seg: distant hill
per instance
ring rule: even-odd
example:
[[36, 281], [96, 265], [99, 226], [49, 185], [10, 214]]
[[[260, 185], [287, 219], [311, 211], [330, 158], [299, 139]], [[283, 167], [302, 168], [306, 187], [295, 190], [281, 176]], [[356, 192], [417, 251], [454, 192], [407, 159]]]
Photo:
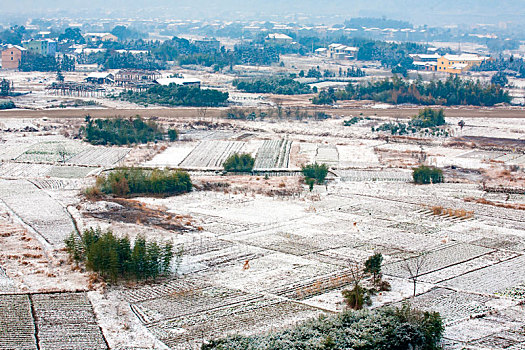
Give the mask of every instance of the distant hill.
[[[106, 12], [111, 11], [114, 16], [120, 13], [130, 15], [140, 9], [141, 13], [150, 14], [156, 13], [176, 17], [211, 17], [236, 18], [240, 15], [244, 18], [259, 16], [277, 16], [282, 20], [284, 15], [310, 14], [324, 16], [332, 15], [338, 19], [344, 16], [348, 18], [360, 16], [365, 17], [385, 17], [422, 24], [489, 23], [495, 23], [521, 20], [525, 14], [525, 8], [523, 0], [505, 0], [501, 1], [489, 0], [428, 0], [424, 1], [418, 0], [325, 0], [321, 3], [317, 0], [243, 0], [197, 0], [187, 1], [165, 0], [92, 0], [88, 2], [84, 0], [60, 0], [48, 1], [18, 0], [4, 3], [2, 11], [34, 11], [49, 10], [56, 11], [69, 10], [93, 12], [92, 9], [100, 9]], [[337, 22], [342, 23], [342, 19]]]

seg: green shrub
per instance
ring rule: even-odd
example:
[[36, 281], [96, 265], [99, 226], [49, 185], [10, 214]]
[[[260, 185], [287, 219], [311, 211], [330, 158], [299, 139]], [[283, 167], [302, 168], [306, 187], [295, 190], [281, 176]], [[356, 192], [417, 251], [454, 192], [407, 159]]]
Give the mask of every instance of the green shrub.
[[316, 163], [312, 164], [309, 164], [302, 167], [302, 172], [305, 177], [306, 182], [308, 178], [313, 179], [315, 180], [317, 184], [322, 184], [326, 177], [328, 173], [328, 168], [326, 164], [321, 164]]
[[223, 165], [225, 171], [230, 172], [251, 172], [254, 166], [255, 160], [250, 154], [241, 154], [235, 153], [227, 158]]
[[423, 312], [406, 305], [401, 308], [383, 308], [375, 310], [348, 311], [332, 316], [324, 316], [304, 322], [294, 327], [278, 332], [249, 336], [235, 335], [209, 342], [202, 346], [201, 350], [232, 350], [315, 349], [327, 349], [322, 346], [328, 343], [331, 349], [337, 350], [350, 349], [365, 349], [374, 350], [391, 349], [396, 350], [409, 349], [430, 350], [437, 349], [444, 330], [442, 318], [438, 312]]
[[419, 111], [418, 115], [414, 116], [409, 124], [415, 127], [424, 128], [440, 126], [445, 124], [445, 117], [443, 109], [435, 110], [431, 108], [427, 107]]
[[106, 175], [100, 176], [97, 180], [96, 187], [103, 193], [119, 196], [150, 194], [159, 195], [175, 195], [190, 192], [192, 189], [192, 183], [188, 172], [177, 170], [162, 170], [156, 169], [152, 170], [131, 168], [119, 168]]
[[443, 173], [442, 170], [434, 167], [430, 167], [422, 165], [417, 168], [413, 168], [413, 179], [415, 183], [419, 184], [440, 183], [444, 181]]
[[12, 101], [0, 101], [0, 110], [4, 110], [17, 108], [14, 102]]

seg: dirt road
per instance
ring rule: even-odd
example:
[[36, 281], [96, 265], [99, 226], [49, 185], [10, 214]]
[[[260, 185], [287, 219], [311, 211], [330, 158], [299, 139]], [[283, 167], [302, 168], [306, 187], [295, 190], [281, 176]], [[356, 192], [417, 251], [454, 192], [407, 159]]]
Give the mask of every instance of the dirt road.
[[[87, 115], [97, 118], [104, 117], [131, 117], [139, 115], [143, 117], [159, 117], [172, 118], [199, 117], [199, 108], [148, 108], [146, 109], [65, 109], [43, 110], [21, 110], [17, 109], [0, 111], [0, 118], [83, 118]], [[447, 117], [456, 118], [525, 118], [525, 108], [482, 108], [470, 107], [450, 108], [446, 107], [445, 110]], [[407, 108], [409, 107], [383, 109], [367, 108], [319, 108], [311, 107], [306, 109], [312, 112], [321, 111], [334, 115], [347, 116], [358, 116], [362, 113], [363, 116], [374, 116], [400, 118], [409, 117], [415, 115], [420, 107]], [[209, 108], [206, 113], [206, 118], [215, 118], [221, 116], [226, 108]]]

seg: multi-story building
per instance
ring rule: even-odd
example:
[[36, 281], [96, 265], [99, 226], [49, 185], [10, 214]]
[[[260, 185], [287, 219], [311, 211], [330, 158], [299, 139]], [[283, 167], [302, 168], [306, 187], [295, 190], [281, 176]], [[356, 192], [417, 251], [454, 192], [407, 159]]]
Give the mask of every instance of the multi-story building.
[[110, 33], [86, 33], [85, 35], [84, 33], [84, 38], [88, 41], [96, 42], [103, 41], [108, 41], [117, 42], [118, 38], [114, 35]]
[[34, 40], [26, 41], [22, 43], [23, 47], [31, 53], [48, 56], [54, 56], [57, 51], [57, 42], [49, 39], [44, 39], [42, 40]]
[[333, 43], [328, 46], [327, 55], [330, 58], [339, 59], [344, 60], [355, 59], [357, 54], [359, 50], [357, 47], [352, 47], [340, 44]]
[[448, 54], [441, 57], [437, 60], [437, 71], [455, 74], [459, 74], [466, 71], [470, 70], [474, 66], [478, 65], [491, 58], [482, 56], [475, 54], [468, 54], [454, 55]]
[[2, 51], [1, 55], [2, 59], [2, 69], [18, 69], [21, 60], [23, 56], [27, 50], [21, 46], [15, 45], [8, 45], [8, 47]]

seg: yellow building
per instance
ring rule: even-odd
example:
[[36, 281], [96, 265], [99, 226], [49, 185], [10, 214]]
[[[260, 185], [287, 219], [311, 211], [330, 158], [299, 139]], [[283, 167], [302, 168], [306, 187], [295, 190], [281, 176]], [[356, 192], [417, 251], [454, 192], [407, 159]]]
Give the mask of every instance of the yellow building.
[[474, 54], [470, 54], [452, 55], [448, 54], [438, 58], [436, 71], [441, 72], [445, 72], [455, 74], [459, 74], [466, 71], [470, 70], [473, 66], [478, 65], [489, 58]]

